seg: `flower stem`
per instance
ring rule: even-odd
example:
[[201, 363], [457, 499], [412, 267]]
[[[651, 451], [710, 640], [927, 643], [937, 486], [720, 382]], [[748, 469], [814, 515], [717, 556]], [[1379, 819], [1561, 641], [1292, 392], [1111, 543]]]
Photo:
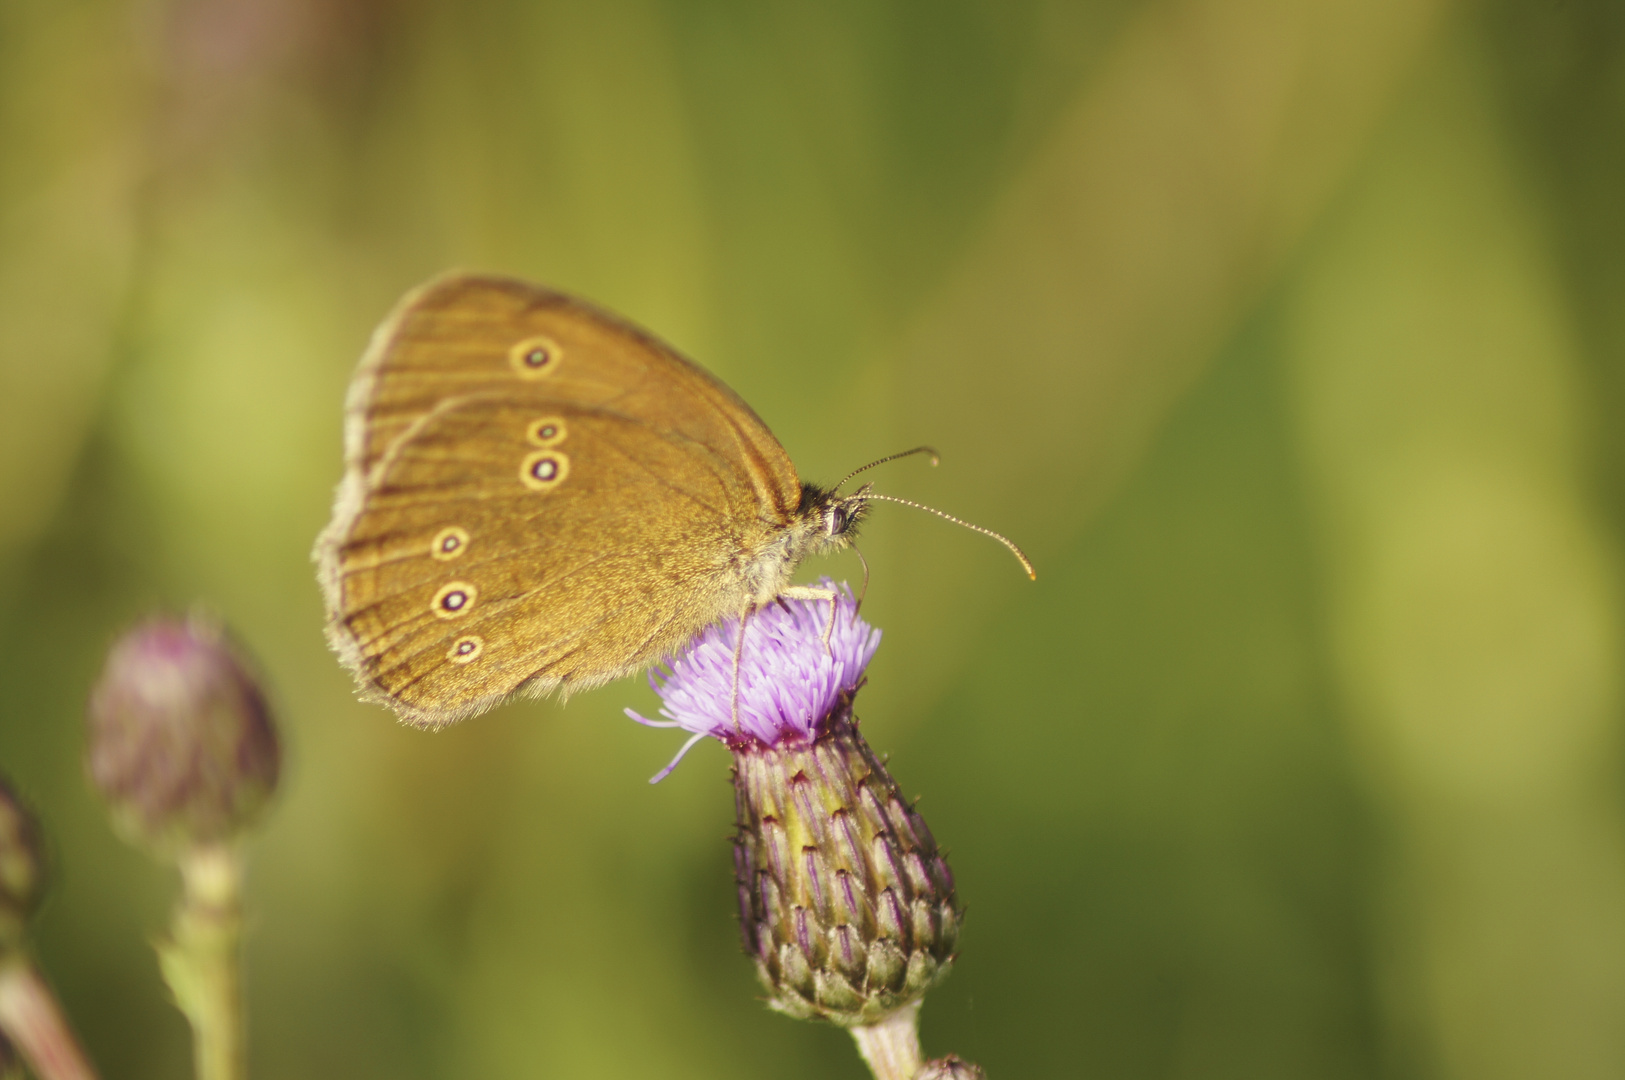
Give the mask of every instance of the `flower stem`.
[[182, 856], [179, 863], [183, 882], [183, 898], [175, 913], [170, 939], [157, 944], [162, 975], [193, 1030], [196, 1080], [243, 1080], [246, 1076], [245, 1038], [240, 976], [241, 896], [243, 869], [240, 854], [230, 845], [198, 845]]
[[850, 1027], [860, 1053], [877, 1080], [912, 1080], [921, 1070], [923, 1063], [918, 1034], [918, 1016], [920, 1004], [917, 1000], [872, 1025]]
[[27, 956], [19, 951], [0, 959], [0, 1028], [41, 1080], [97, 1080], [97, 1074], [75, 1038], [51, 990]]

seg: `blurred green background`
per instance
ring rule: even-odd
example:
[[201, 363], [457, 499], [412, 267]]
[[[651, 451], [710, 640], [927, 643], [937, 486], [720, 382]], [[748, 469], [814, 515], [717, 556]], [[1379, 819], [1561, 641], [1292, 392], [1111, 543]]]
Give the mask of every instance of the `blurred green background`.
[[[252, 849], [250, 987], [256, 1077], [862, 1077], [845, 1034], [767, 1013], [735, 936], [726, 752], [708, 743], [659, 787], [645, 783], [681, 741], [621, 717], [653, 699], [636, 679], [557, 704], [518, 704], [431, 737], [358, 703], [324, 641], [308, 551], [339, 475], [341, 396], [370, 330], [404, 289], [453, 265], [528, 275], [626, 312], [705, 363], [752, 403], [812, 479], [929, 440], [944, 463], [890, 465], [876, 483], [1011, 534], [1040, 567], [1035, 586], [996, 545], [903, 508], [878, 508], [863, 547], [875, 573], [866, 613], [887, 633], [858, 712], [950, 852], [969, 910], [959, 967], [924, 1009], [926, 1051], [962, 1053], [997, 1077], [1594, 1078], [1625, 1076], [1625, 801], [1622, 797], [1620, 537], [1625, 507], [1625, 14], [1617, 0], [1098, 0], [580, 0], [0, 0], [0, 761], [45, 817], [59, 876], [38, 926], [41, 959], [108, 1078], [187, 1076], [187, 1032], [164, 996], [147, 939], [163, 929], [176, 882], [112, 836], [81, 772], [81, 707], [107, 642], [139, 612], [206, 601], [233, 625], [269, 671], [290, 749], [284, 796]], [[859, 576], [848, 555], [805, 570]]]

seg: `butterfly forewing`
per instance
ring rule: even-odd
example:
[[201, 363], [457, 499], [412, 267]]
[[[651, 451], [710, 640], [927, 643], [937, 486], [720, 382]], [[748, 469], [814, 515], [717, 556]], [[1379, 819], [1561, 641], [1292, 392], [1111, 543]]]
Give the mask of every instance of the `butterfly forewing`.
[[488, 707], [520, 687], [591, 686], [649, 664], [734, 604], [741, 558], [787, 523], [801, 493], [792, 464], [764, 424], [726, 387], [652, 338], [571, 299], [515, 281], [464, 276], [442, 280], [409, 297], [378, 333], [352, 388], [347, 434], [348, 469], [331, 525], [317, 545], [333, 640], [368, 692], [416, 723], [435, 727]]

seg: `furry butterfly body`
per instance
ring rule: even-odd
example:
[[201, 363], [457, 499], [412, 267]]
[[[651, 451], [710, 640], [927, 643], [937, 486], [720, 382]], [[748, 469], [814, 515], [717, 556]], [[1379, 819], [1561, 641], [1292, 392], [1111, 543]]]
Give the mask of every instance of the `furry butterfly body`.
[[708, 623], [767, 603], [787, 591], [794, 568], [807, 555], [848, 545], [866, 506], [867, 489], [843, 497], [801, 482], [781, 445], [745, 402], [715, 378], [651, 335], [583, 302], [520, 280], [453, 274], [409, 293], [376, 332], [352, 382], [345, 422], [346, 471], [314, 553], [327, 607], [329, 639], [367, 698], [386, 704], [411, 724], [434, 728], [482, 711], [515, 694], [585, 689], [643, 669], [678, 648]]

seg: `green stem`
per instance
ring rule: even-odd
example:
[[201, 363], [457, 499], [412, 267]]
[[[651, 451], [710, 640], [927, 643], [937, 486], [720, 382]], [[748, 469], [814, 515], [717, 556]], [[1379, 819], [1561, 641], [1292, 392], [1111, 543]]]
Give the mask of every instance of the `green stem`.
[[923, 1063], [918, 1034], [918, 1018], [920, 1003], [916, 1001], [892, 1013], [875, 1024], [850, 1028], [862, 1056], [877, 1080], [913, 1080], [921, 1070]]
[[240, 976], [242, 859], [230, 845], [197, 846], [182, 857], [179, 864], [183, 882], [183, 898], [174, 915], [170, 939], [157, 944], [162, 975], [193, 1030], [196, 1080], [246, 1080], [245, 1038]]

